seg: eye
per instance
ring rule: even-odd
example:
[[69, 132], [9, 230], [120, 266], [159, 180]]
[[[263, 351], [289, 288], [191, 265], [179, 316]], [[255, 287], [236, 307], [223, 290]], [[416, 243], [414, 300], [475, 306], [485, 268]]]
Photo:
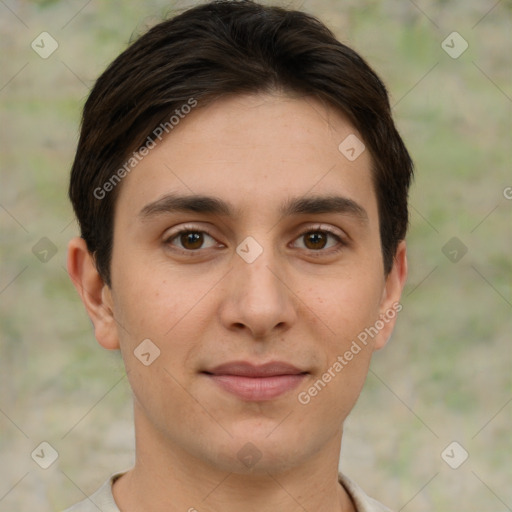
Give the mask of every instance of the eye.
[[298, 247], [314, 251], [320, 251], [324, 249], [329, 249], [338, 245], [344, 246], [345, 244], [341, 237], [336, 234], [324, 229], [314, 229], [301, 234], [296, 240], [302, 240], [303, 242], [301, 246], [299, 243]]
[[165, 243], [176, 246], [187, 251], [194, 251], [207, 248], [214, 247], [217, 243], [214, 238], [204, 231], [187, 229], [183, 229], [166, 239]]

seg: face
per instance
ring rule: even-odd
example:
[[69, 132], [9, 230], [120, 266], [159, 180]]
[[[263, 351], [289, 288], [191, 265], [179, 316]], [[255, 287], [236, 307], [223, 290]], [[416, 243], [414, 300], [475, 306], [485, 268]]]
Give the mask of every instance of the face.
[[260, 95], [232, 97], [195, 109], [124, 178], [116, 204], [110, 288], [103, 287], [103, 299], [116, 321], [96, 330], [99, 342], [110, 348], [120, 346], [134, 394], [138, 437], [159, 438], [163, 445], [229, 472], [274, 471], [305, 463], [323, 450], [339, 445], [343, 422], [357, 399], [367, 373], [372, 352], [384, 345], [392, 330], [405, 274], [405, 247], [401, 244], [392, 273], [384, 276], [376, 198], [371, 179], [371, 158], [367, 149], [351, 162], [337, 147], [351, 133], [363, 139], [343, 117], [311, 99]]

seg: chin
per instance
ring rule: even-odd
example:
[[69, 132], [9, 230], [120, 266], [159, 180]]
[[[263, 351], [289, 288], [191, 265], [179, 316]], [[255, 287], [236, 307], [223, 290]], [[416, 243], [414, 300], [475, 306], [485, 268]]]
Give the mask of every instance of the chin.
[[251, 435], [246, 432], [243, 436], [235, 436], [226, 444], [214, 448], [214, 454], [210, 453], [211, 458], [209, 462], [218, 469], [235, 474], [244, 475], [248, 474], [265, 476], [286, 472], [301, 463], [307, 456], [303, 442], [294, 443], [288, 435], [288, 443], [282, 442], [286, 436], [276, 436], [275, 440], [270, 439], [267, 432], [263, 435]]

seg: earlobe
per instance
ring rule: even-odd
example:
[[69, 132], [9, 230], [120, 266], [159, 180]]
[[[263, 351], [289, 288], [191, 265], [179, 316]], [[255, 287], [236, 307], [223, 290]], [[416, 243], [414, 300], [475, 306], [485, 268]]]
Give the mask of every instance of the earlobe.
[[375, 340], [375, 350], [382, 349], [390, 338], [395, 325], [398, 314], [402, 309], [400, 301], [402, 291], [406, 281], [408, 269], [407, 264], [407, 253], [405, 241], [401, 241], [398, 246], [395, 255], [393, 266], [390, 272], [386, 277], [385, 287], [384, 288], [380, 308], [380, 326], [383, 326]]
[[112, 296], [110, 290], [97, 271], [93, 256], [88, 251], [85, 240], [79, 237], [75, 237], [68, 243], [67, 269], [72, 281], [80, 296], [90, 319], [93, 324], [96, 338], [100, 345], [107, 349], [112, 350], [119, 348], [119, 343], [116, 323], [114, 317]]

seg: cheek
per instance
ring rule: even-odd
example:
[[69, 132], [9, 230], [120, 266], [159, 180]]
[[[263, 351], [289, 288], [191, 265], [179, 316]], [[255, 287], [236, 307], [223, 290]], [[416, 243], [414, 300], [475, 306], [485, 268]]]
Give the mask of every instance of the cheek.
[[298, 402], [331, 423], [331, 428], [338, 428], [340, 420], [345, 418], [355, 403], [364, 383], [373, 351], [372, 337], [364, 337], [365, 329], [374, 324], [379, 317], [379, 304], [382, 291], [379, 285], [380, 279], [376, 273], [367, 272], [350, 276], [340, 276], [304, 289], [304, 303], [308, 306], [310, 322], [306, 322], [305, 328], [308, 329], [321, 357], [317, 371], [301, 390]]
[[201, 300], [215, 284], [215, 279], [211, 276], [205, 276], [201, 279], [189, 279], [185, 277], [185, 273], [175, 273], [169, 278], [170, 271], [162, 269], [159, 265], [138, 263], [131, 267], [127, 264], [125, 271], [119, 270], [118, 275], [118, 292], [115, 302], [119, 321], [126, 327], [124, 331], [120, 328], [120, 335], [133, 341], [143, 337], [162, 341], [173, 337], [173, 331], [190, 322], [190, 318], [197, 316], [196, 309], [200, 308]]
[[166, 415], [178, 415], [183, 421], [187, 421], [187, 417], [199, 412], [192, 408], [193, 402], [185, 389], [193, 368], [189, 363], [196, 349], [195, 336], [202, 331], [204, 319], [206, 315], [204, 308], [207, 301], [200, 300], [214, 284], [209, 281], [198, 283], [187, 282], [178, 276], [172, 280], [164, 276], [154, 264], [149, 273], [141, 267], [139, 272], [128, 273], [130, 266], [126, 265], [126, 271], [119, 270], [117, 274], [118, 281], [113, 285], [118, 291], [115, 301], [121, 350], [130, 383], [139, 407], [158, 424], [164, 424]]
[[379, 317], [379, 307], [382, 294], [381, 277], [370, 272], [348, 275], [323, 282], [320, 288], [317, 284], [308, 291], [308, 305], [315, 317], [319, 319], [320, 323], [331, 336], [327, 336], [337, 348], [341, 349], [348, 340], [354, 339], [366, 328], [374, 324]]
[[[147, 375], [152, 374], [147, 378], [160, 380], [165, 388], [176, 387], [175, 392], [179, 391], [178, 382], [186, 385], [196, 369], [197, 353], [201, 348], [199, 341], [212, 319], [212, 292], [219, 279], [217, 275], [205, 275], [198, 279], [191, 278], [187, 273], [175, 273], [170, 278], [168, 269], [163, 269], [159, 264], [145, 265], [138, 264], [140, 271], [128, 273], [129, 264], [124, 272], [118, 271], [119, 291], [118, 296], [115, 300], [121, 350], [127, 371], [131, 373], [131, 379], [145, 379]], [[148, 339], [158, 348], [150, 347], [158, 356], [147, 369], [144, 365], [144, 358], [148, 359], [147, 355], [141, 359], [136, 357], [148, 352], [141, 343]], [[161, 370], [157, 377], [154, 372], [159, 368]]]

